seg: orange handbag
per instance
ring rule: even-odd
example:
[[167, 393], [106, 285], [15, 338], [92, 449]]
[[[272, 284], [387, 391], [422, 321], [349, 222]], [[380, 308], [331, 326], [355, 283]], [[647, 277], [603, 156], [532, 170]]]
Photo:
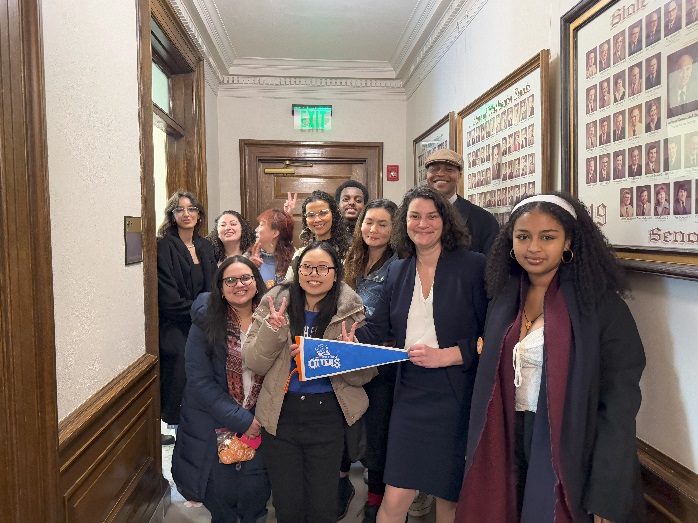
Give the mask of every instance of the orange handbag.
[[226, 464], [239, 463], [244, 461], [248, 461], [254, 458], [256, 450], [244, 442], [234, 433], [224, 429], [219, 432], [217, 429], [218, 451], [219, 459], [221, 463]]

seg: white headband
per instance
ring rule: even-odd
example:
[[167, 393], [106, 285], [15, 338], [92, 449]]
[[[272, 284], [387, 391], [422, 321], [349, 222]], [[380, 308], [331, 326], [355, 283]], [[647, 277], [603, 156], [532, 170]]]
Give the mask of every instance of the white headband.
[[545, 202], [554, 204], [566, 210], [576, 221], [577, 217], [576, 212], [571, 204], [566, 200], [556, 195], [550, 195], [542, 194], [533, 196], [520, 201], [511, 211], [512, 214], [520, 207], [529, 203], [538, 202]]

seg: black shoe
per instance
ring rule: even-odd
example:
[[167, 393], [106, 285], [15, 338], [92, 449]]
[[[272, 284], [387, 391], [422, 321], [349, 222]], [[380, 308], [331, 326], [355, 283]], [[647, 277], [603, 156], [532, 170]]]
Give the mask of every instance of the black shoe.
[[338, 515], [337, 520], [340, 520], [345, 517], [348, 511], [349, 505], [355, 494], [355, 489], [348, 476], [339, 478], [338, 495], [337, 501], [338, 505]]
[[173, 445], [175, 442], [175, 437], [171, 435], [169, 435], [161, 434], [161, 445]]
[[369, 505], [367, 502], [364, 506], [364, 517], [361, 523], [376, 523], [377, 514], [379, 507], [374, 505]]

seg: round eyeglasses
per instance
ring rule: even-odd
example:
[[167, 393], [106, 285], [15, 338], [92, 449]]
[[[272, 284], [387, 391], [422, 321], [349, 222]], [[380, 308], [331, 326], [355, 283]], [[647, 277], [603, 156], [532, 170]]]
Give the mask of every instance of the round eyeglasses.
[[173, 209], [173, 213], [177, 215], [183, 214], [186, 210], [189, 214], [193, 215], [199, 213], [199, 209], [197, 207], [193, 206], [188, 206], [190, 207], [177, 207]]
[[317, 212], [310, 212], [305, 214], [306, 219], [307, 221], [311, 221], [315, 219], [316, 217], [323, 218], [327, 217], [331, 212], [331, 210], [329, 209], [324, 209]]
[[226, 286], [231, 287], [236, 286], [239, 280], [243, 285], [249, 285], [254, 280], [254, 276], [250, 274], [245, 274], [240, 277], [229, 277], [223, 278], [223, 282]]
[[324, 265], [312, 266], [308, 264], [301, 264], [299, 267], [299, 273], [304, 276], [311, 276], [314, 270], [318, 276], [327, 276], [331, 270], [335, 270], [335, 267]]

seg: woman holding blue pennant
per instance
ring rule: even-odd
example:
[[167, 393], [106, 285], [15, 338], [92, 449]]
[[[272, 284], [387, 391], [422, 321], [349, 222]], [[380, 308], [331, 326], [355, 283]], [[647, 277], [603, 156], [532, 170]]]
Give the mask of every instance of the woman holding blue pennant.
[[353, 327], [347, 335], [345, 324], [360, 324], [364, 321], [363, 304], [359, 296], [342, 281], [343, 273], [341, 259], [328, 242], [313, 242], [302, 251], [293, 270], [293, 279], [273, 287], [255, 312], [254, 320], [243, 349], [244, 362], [253, 372], [266, 376], [257, 403], [256, 416], [263, 428], [264, 454], [273, 493], [273, 500], [278, 523], [334, 523], [337, 519], [338, 472], [344, 446], [344, 426], [356, 424], [368, 407], [368, 399], [362, 386], [377, 373], [371, 368], [301, 382], [296, 374], [294, 356], [299, 352], [294, 337], [301, 336], [332, 340], [353, 338]]

